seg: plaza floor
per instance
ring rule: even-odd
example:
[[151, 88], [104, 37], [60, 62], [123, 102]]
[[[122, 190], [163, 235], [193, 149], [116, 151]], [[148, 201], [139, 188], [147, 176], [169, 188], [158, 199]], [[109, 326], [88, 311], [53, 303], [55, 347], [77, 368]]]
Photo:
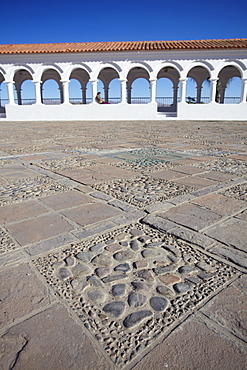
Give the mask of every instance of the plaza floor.
[[247, 368], [246, 334], [247, 326], [246, 282], [247, 198], [247, 122], [188, 122], [171, 121], [120, 122], [0, 122], [0, 313], [0, 369], [41, 370], [45, 367], [51, 370], [111, 370], [116, 369], [169, 370], [242, 370]]

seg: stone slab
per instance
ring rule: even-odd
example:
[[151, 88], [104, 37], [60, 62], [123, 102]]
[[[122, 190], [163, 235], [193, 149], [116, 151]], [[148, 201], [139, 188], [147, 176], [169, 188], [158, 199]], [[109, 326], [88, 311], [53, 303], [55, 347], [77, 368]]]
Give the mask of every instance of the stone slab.
[[222, 244], [218, 244], [210, 248], [210, 252], [226, 259], [227, 260], [228, 260], [236, 265], [241, 267], [247, 269], [247, 254], [234, 248], [228, 247]]
[[246, 340], [247, 334], [247, 322], [246, 318], [247, 310], [247, 275], [242, 275], [242, 276], [207, 303], [201, 310], [207, 316], [230, 331], [235, 335], [238, 336], [244, 340]]
[[238, 249], [246, 252], [247, 250], [246, 239], [247, 241], [247, 222], [234, 218], [226, 220], [219, 225], [214, 226], [203, 232], [207, 235], [227, 245], [232, 246]]
[[230, 174], [217, 171], [209, 171], [207, 172], [202, 174], [198, 174], [198, 177], [201, 177], [216, 181], [227, 181], [231, 180], [235, 178], [235, 176]]
[[55, 237], [48, 240], [46, 240], [31, 246], [32, 247], [25, 248], [25, 251], [31, 256], [35, 256], [42, 253], [53, 250], [54, 249], [76, 241], [76, 240], [71, 234], [67, 233], [68, 234], [64, 234], [56, 236]]
[[184, 204], [174, 207], [166, 212], [156, 214], [160, 217], [176, 222], [176, 223], [190, 228], [194, 230], [198, 231], [213, 224], [218, 221], [222, 218], [222, 216], [210, 210], [202, 208], [198, 206], [191, 204]]
[[51, 303], [52, 298], [48, 290], [37, 277], [28, 264], [22, 264], [22, 265], [1, 271], [0, 276], [0, 287], [1, 285], [0, 294], [1, 298], [0, 300], [1, 304], [0, 317], [0, 328], [12, 324], [23, 316], [27, 315], [38, 309], [42, 308]]
[[185, 185], [193, 187], [197, 189], [202, 189], [217, 184], [217, 182], [197, 176], [192, 176], [190, 177], [185, 177], [180, 179], [176, 179], [175, 182], [179, 184]]
[[15, 363], [14, 368], [17, 370], [30, 369], [43, 370], [45, 365], [46, 369], [54, 370], [58, 369], [63, 370], [68, 369], [75, 370], [82, 369], [89, 370], [93, 369], [106, 370], [113, 370], [114, 368], [110, 361], [106, 359], [96, 345], [93, 344], [91, 339], [87, 333], [77, 324], [67, 312], [65, 308], [58, 304], [44, 311], [13, 327], [0, 338], [4, 349], [4, 369], [8, 369], [11, 363]]
[[216, 329], [208, 326], [207, 324], [196, 319], [192, 318], [183, 323], [177, 328], [160, 344], [159, 344], [136, 365], [132, 370], [139, 370], [162, 369], [176, 370], [180, 369], [187, 370], [195, 369], [206, 370], [216, 370], [227, 369], [242, 370], [247, 367], [247, 353], [244, 347], [237, 341], [235, 342]]
[[45, 197], [42, 198], [42, 202], [44, 203], [55, 210], [60, 210], [77, 206], [83, 204], [91, 203], [94, 201], [90, 196], [83, 194], [80, 191], [74, 190], [71, 191], [59, 194], [57, 194]]
[[163, 179], [166, 180], [173, 180], [179, 178], [185, 177], [186, 175], [186, 174], [178, 172], [171, 170], [164, 170], [166, 171], [162, 171], [152, 172], [152, 177], [157, 178]]
[[224, 215], [230, 215], [245, 208], [247, 204], [243, 201], [228, 197], [224, 196], [220, 194], [209, 194], [207, 195], [196, 199], [191, 201], [191, 203], [196, 204], [202, 207], [205, 207], [211, 210]]
[[59, 215], [51, 214], [47, 214], [42, 216], [32, 219], [8, 225], [7, 228], [11, 235], [18, 241], [20, 245], [24, 246], [31, 243], [36, 243], [42, 240], [47, 239], [62, 233], [70, 231], [73, 227]]
[[27, 201], [10, 205], [3, 206], [1, 207], [0, 218], [0, 223], [3, 224], [11, 222], [14, 222], [30, 218], [33, 218], [45, 213], [47, 213], [47, 208], [43, 205], [37, 201], [33, 200], [29, 201]]
[[204, 170], [198, 167], [186, 166], [177, 166], [179, 167], [175, 167], [174, 170], [175, 171], [186, 174], [191, 175], [198, 174], [204, 172]]
[[91, 204], [74, 208], [72, 210], [68, 210], [62, 211], [63, 214], [70, 219], [74, 221], [80, 225], [84, 226], [99, 222], [106, 219], [118, 216], [122, 214], [122, 211], [112, 206], [107, 205], [102, 203], [93, 203], [95, 204]]

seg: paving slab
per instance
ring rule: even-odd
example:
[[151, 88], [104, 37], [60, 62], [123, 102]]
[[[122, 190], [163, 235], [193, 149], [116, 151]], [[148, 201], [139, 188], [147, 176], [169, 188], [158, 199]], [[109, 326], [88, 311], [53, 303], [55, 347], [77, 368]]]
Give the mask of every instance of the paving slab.
[[52, 195], [41, 199], [41, 201], [50, 207], [55, 210], [60, 210], [70, 208], [83, 204], [93, 203], [95, 201], [90, 196], [82, 194], [81, 192], [76, 190], [71, 191], [59, 194]]
[[58, 304], [14, 326], [5, 333], [1, 338], [1, 344], [4, 352], [3, 363], [3, 368], [8, 369], [13, 368], [23, 370], [33, 369], [40, 370], [44, 369], [44, 366], [51, 370], [63, 370], [67, 369], [76, 370], [80, 369], [91, 370], [95, 369], [106, 370], [113, 370], [114, 366], [102, 354], [86, 332], [77, 324], [62, 305]]
[[45, 206], [34, 200], [29, 200], [31, 201], [27, 201], [20, 203], [9, 205], [3, 206], [1, 207], [0, 218], [0, 222], [1, 224], [5, 224], [10, 222], [14, 222], [30, 218], [34, 218], [42, 214], [47, 213], [47, 210]]
[[246, 242], [247, 238], [247, 222], [235, 218], [231, 218], [224, 221], [218, 226], [213, 226], [206, 230], [204, 233], [209, 236], [227, 245], [233, 246], [235, 248], [246, 252], [247, 250]]
[[207, 227], [214, 223], [219, 221], [222, 217], [221, 215], [208, 209], [203, 208], [193, 204], [183, 204], [172, 208], [173, 209], [166, 211], [168, 212], [157, 213], [157, 216], [168, 219], [176, 223], [190, 228], [191, 229], [198, 231]]
[[171, 370], [176, 370], [181, 369], [185, 370], [198, 369], [202, 370], [227, 369], [243, 370], [247, 365], [247, 353], [244, 345], [238, 342], [234, 342], [231, 337], [228, 337], [219, 330], [198, 319], [193, 317], [182, 324], [167, 337], [162, 343], [158, 345], [136, 365], [133, 369], [137, 370], [162, 369], [167, 368]]
[[63, 210], [62, 212], [65, 216], [83, 226], [89, 225], [95, 223], [115, 217], [120, 215], [124, 213], [115, 207], [111, 206], [101, 203], [96, 203], [94, 204], [86, 205], [74, 208], [71, 210]]
[[245, 208], [247, 206], [246, 202], [232, 198], [224, 196], [220, 194], [214, 194], [209, 194], [205, 196], [191, 201], [191, 203], [196, 204], [202, 207], [205, 207], [211, 210], [224, 215], [230, 215]]
[[40, 242], [40, 241], [65, 232], [67, 232], [75, 228], [60, 216], [56, 214], [48, 214], [28, 220], [27, 220], [11, 224], [8, 224], [7, 228], [11, 235], [17, 240], [20, 245], [24, 246], [28, 244]]
[[233, 283], [208, 302], [201, 310], [204, 314], [243, 340], [246, 340], [247, 334], [247, 322], [246, 318], [247, 310], [247, 275], [242, 275]]
[[51, 303], [53, 299], [49, 292], [48, 288], [42, 284], [28, 264], [21, 264], [19, 266], [4, 270], [0, 272], [1, 296], [0, 325], [1, 328], [14, 323], [23, 316], [27, 315]]
[[200, 176], [193, 176], [189, 177], [190, 176], [178, 179], [175, 180], [176, 183], [193, 187], [196, 189], [202, 189], [211, 186], [215, 185], [218, 183], [215, 181], [211, 180], [199, 177]]

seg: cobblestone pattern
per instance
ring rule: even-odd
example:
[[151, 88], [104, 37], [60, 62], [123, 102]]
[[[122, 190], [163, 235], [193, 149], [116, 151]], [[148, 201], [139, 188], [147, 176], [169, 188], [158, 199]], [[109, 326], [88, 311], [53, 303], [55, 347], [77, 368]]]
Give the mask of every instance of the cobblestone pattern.
[[199, 167], [206, 170], [219, 171], [221, 172], [233, 174], [238, 176], [241, 175], [246, 175], [247, 173], [247, 163], [243, 161], [230, 159], [228, 158], [218, 158], [212, 161], [196, 164], [194, 164], [195, 167]]
[[157, 160], [139, 159], [141, 160], [128, 161], [116, 163], [112, 164], [112, 166], [120, 167], [121, 168], [138, 172], [146, 173], [150, 173], [154, 172], [159, 171], [170, 169], [175, 167], [175, 165], [171, 163], [156, 159]]
[[13, 161], [9, 159], [0, 159], [0, 168], [13, 163]]
[[0, 228], [0, 254], [11, 251], [19, 247], [19, 246], [10, 236], [4, 229]]
[[247, 183], [243, 183], [245, 184], [241, 184], [234, 187], [230, 188], [223, 192], [221, 194], [226, 196], [235, 198], [239, 200], [247, 201]]
[[129, 203], [142, 209], [148, 205], [166, 200], [177, 196], [186, 194], [194, 190], [192, 187], [187, 186], [183, 185], [179, 185], [173, 182], [160, 179], [155, 179], [151, 177], [146, 176], [142, 176], [134, 179], [122, 180], [115, 180], [104, 183], [93, 185], [94, 188], [118, 199]]
[[15, 182], [9, 182], [9, 184], [5, 186], [0, 186], [0, 206], [6, 205], [38, 197], [47, 196], [53, 194], [57, 192], [63, 192], [70, 191], [71, 189], [49, 178], [44, 176], [39, 176], [41, 177], [30, 178], [22, 180]]
[[34, 264], [57, 294], [65, 300], [81, 320], [84, 325], [100, 343], [113, 361], [121, 367], [125, 365], [153, 342], [157, 338], [200, 304], [237, 275], [236, 270], [195, 249], [189, 244], [173, 236], [161, 233], [144, 225], [136, 224], [99, 236], [92, 240], [75, 245], [55, 253], [33, 260]]
[[76, 157], [72, 157], [53, 160], [44, 160], [38, 163], [37, 165], [48, 170], [54, 171], [61, 170], [68, 170], [72, 169], [77, 168], [91, 167], [97, 164], [96, 162], [88, 160], [80, 156], [74, 156]]

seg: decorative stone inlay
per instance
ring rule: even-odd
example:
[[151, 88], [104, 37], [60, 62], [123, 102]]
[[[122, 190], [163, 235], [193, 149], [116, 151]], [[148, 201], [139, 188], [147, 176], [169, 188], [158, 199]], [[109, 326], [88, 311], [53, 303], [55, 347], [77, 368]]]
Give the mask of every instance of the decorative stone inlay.
[[9, 182], [8, 185], [0, 185], [0, 206], [14, 203], [39, 197], [47, 196], [53, 194], [57, 192], [63, 192], [70, 191], [71, 189], [45, 176], [38, 177], [30, 178], [13, 182]]
[[19, 247], [19, 246], [10, 236], [7, 231], [6, 231], [1, 228], [0, 229], [0, 254], [11, 251]]
[[148, 205], [166, 200], [177, 196], [186, 194], [194, 190], [192, 187], [187, 186], [174, 183], [170, 181], [166, 181], [162, 179], [155, 179], [151, 177], [145, 176], [140, 177], [126, 180], [125, 179], [117, 180], [113, 180], [105, 183], [97, 184], [93, 186], [94, 188], [120, 200], [124, 201], [140, 208], [144, 208]]
[[198, 164], [194, 164], [195, 167], [198, 167], [209, 171], [216, 171], [233, 174], [236, 175], [243, 175], [247, 174], [247, 163], [243, 161], [226, 158], [217, 158], [217, 159], [207, 162], [200, 163]]
[[239, 200], [242, 200], [247, 201], [247, 183], [243, 183], [245, 184], [241, 184], [228, 189], [226, 191], [222, 192], [221, 193], [221, 194], [226, 196], [235, 198]]
[[[98, 236], [94, 238], [35, 259], [33, 262], [48, 283], [61, 298], [65, 300], [70, 307], [78, 316], [86, 328], [92, 333], [112, 359], [118, 366], [123, 367], [138, 354], [152, 343], [158, 336], [163, 335], [174, 325], [188, 313], [237, 276], [238, 272], [233, 268], [217, 260], [182, 240], [170, 235], [141, 224], [137, 224], [124, 227]], [[123, 249], [115, 254], [107, 250], [107, 246], [117, 242]], [[159, 251], [159, 255], [149, 256], [147, 265], [143, 255], [143, 251]], [[134, 251], [131, 247], [133, 241], [138, 241], [140, 249]], [[121, 253], [124, 258], [120, 264], [115, 255]], [[143, 262], [142, 268], [137, 270], [138, 262]], [[89, 256], [87, 263], [81, 256]], [[175, 261], [168, 257], [176, 257]]]
[[35, 164], [37, 165], [48, 170], [55, 171], [68, 170], [76, 168], [91, 167], [97, 164], [96, 162], [89, 160], [86, 159], [82, 156], [73, 156], [71, 157], [65, 157], [60, 159], [48, 160], [43, 160]]

